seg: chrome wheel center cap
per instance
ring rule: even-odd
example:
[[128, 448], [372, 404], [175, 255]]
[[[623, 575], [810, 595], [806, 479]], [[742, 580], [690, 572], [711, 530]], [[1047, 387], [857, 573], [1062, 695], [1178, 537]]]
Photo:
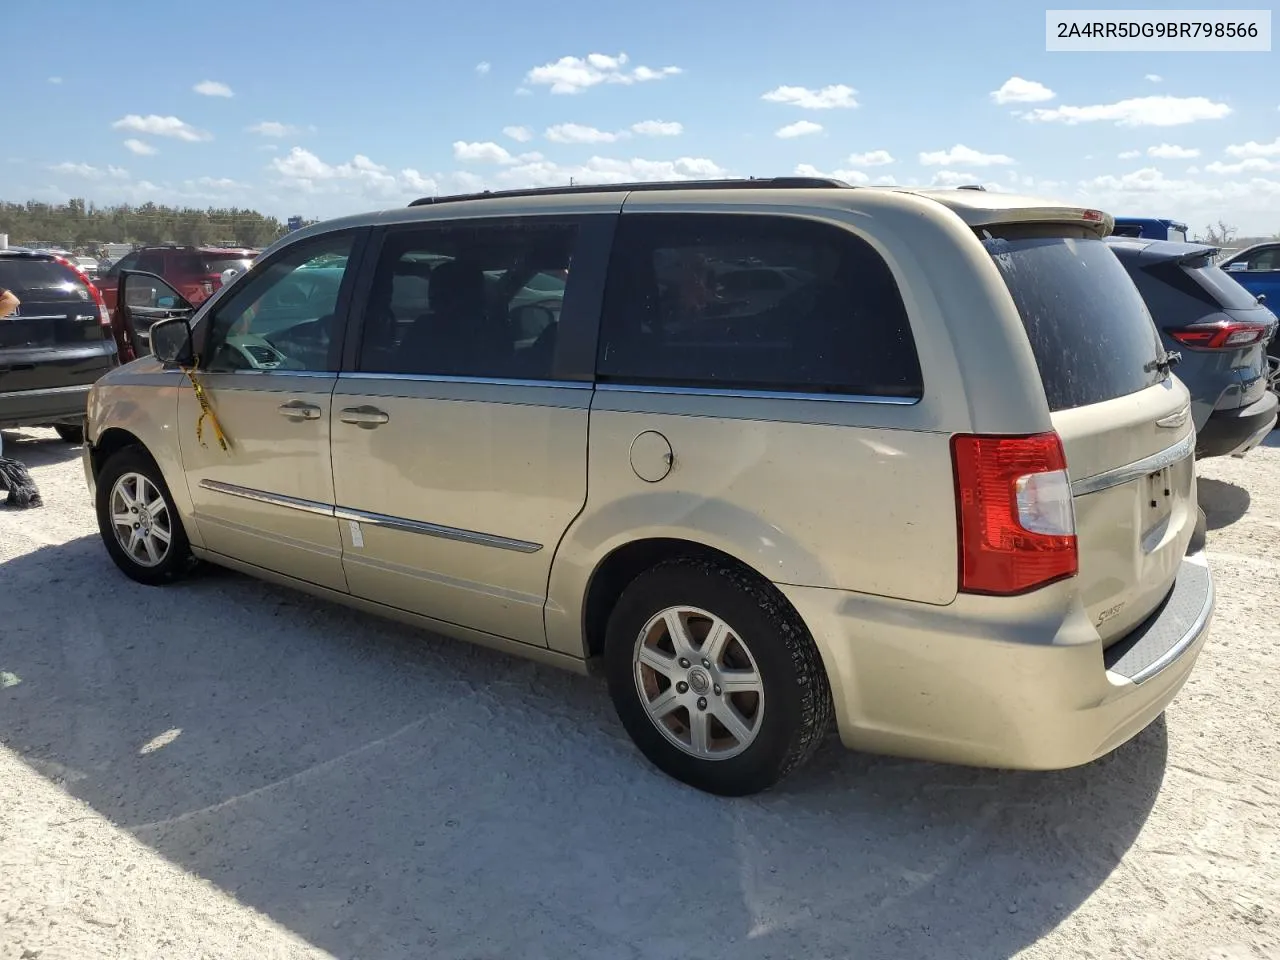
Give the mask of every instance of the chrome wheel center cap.
[[711, 688], [710, 676], [701, 668], [695, 668], [690, 671], [688, 680], [690, 688], [696, 693], [700, 695], [706, 694]]

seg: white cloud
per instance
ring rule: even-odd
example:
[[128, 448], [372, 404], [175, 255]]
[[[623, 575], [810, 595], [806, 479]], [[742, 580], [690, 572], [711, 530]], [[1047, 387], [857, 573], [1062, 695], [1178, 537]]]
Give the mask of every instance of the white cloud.
[[153, 146], [146, 142], [135, 138], [129, 138], [124, 141], [124, 146], [130, 151], [135, 154], [144, 156], [157, 154], [157, 149]]
[[59, 85], [63, 83], [63, 78], [59, 76], [52, 76], [48, 78], [48, 83], [55, 85]]
[[796, 106], [805, 109], [813, 110], [857, 107], [856, 90], [846, 85], [839, 84], [828, 86], [815, 90], [799, 86], [780, 86], [763, 94], [761, 99], [766, 101]]
[[512, 162], [512, 155], [504, 147], [492, 142], [476, 142], [454, 141], [453, 146], [453, 153], [456, 160], [467, 162], [482, 162], [503, 164]]
[[628, 133], [603, 131], [593, 127], [571, 123], [562, 123], [547, 128], [544, 132], [545, 138], [550, 141], [563, 144], [584, 143], [594, 144], [599, 143], [611, 143], [627, 137]]
[[231, 178], [217, 178], [206, 176], [192, 180], [188, 180], [184, 182], [187, 187], [195, 187], [208, 188], [218, 190], [242, 189], [245, 185]]
[[1118, 158], [1124, 160], [1134, 159], [1140, 157], [1143, 153], [1139, 150], [1127, 150], [1118, 154]]
[[[1105, 175], [1081, 182], [1080, 189], [1090, 204], [1107, 210], [1146, 209], [1159, 205], [1161, 198], [1177, 197], [1179, 218], [1190, 223], [1210, 223], [1226, 215], [1237, 221], [1244, 232], [1269, 232], [1280, 213], [1280, 179], [1256, 176], [1217, 180], [1200, 180], [1192, 178], [1168, 178], [1156, 167], [1147, 167], [1122, 176]], [[1228, 170], [1235, 165], [1221, 165], [1220, 169]]]
[[519, 96], [531, 96], [533, 91], [525, 87], [520, 87], [515, 90], [515, 94]]
[[804, 177], [833, 178], [856, 186], [869, 185], [880, 185], [885, 186], [896, 185], [896, 180], [891, 174], [881, 173], [873, 176], [856, 169], [838, 169], [831, 171], [823, 171], [811, 164], [798, 164], [794, 171], [795, 175]]
[[1118, 126], [1132, 127], [1143, 126], [1165, 127], [1181, 125], [1206, 120], [1221, 119], [1233, 113], [1228, 104], [1215, 102], [1203, 97], [1148, 96], [1123, 100], [1114, 103], [1083, 106], [1062, 106], [1054, 108], [1037, 108], [1025, 114], [1023, 118], [1033, 122], [1060, 122], [1069, 125], [1092, 122], [1113, 122]]
[[72, 175], [92, 180], [100, 180], [108, 178], [118, 180], [127, 180], [130, 176], [126, 169], [110, 165], [104, 168], [96, 167], [86, 163], [63, 162], [49, 167], [52, 172]]
[[644, 66], [627, 69], [629, 58], [624, 52], [614, 56], [592, 53], [583, 58], [570, 56], [530, 69], [526, 76], [526, 83], [536, 86], [548, 86], [552, 94], [576, 94], [600, 84], [619, 84], [628, 85], [656, 80], [680, 74], [683, 70], [675, 65], [656, 69]]
[[194, 127], [174, 116], [144, 115], [129, 114], [112, 124], [112, 128], [157, 136], [170, 137], [189, 142], [196, 142], [212, 140], [212, 134]]
[[1043, 102], [1054, 98], [1056, 94], [1050, 89], [1039, 82], [1027, 80], [1017, 76], [1013, 76], [1002, 84], [1000, 88], [990, 93], [991, 99], [998, 104]]
[[1192, 159], [1200, 156], [1200, 149], [1186, 148], [1176, 145], [1162, 143], [1147, 149], [1147, 155], [1154, 158], [1163, 159]]
[[246, 132], [258, 134], [262, 136], [278, 138], [296, 135], [302, 131], [298, 127], [276, 121], [262, 121], [245, 128]]
[[1155, 83], [1160, 83], [1163, 81], [1163, 77], [1161, 75], [1150, 73], [1145, 75], [1145, 79], [1150, 82]]
[[1230, 164], [1215, 161], [1206, 165], [1204, 169], [1206, 173], [1232, 175], [1246, 172], [1255, 173], [1280, 171], [1280, 160], [1272, 160], [1262, 157], [1249, 157]]
[[669, 136], [677, 136], [683, 133], [684, 129], [682, 123], [671, 121], [649, 120], [635, 123], [630, 128], [633, 133], [642, 136], [662, 137]]
[[201, 95], [213, 97], [220, 97], [229, 98], [234, 96], [233, 92], [227, 84], [221, 82], [209, 80], [205, 80], [198, 83], [193, 86], [193, 91]]
[[948, 150], [925, 152], [919, 153], [919, 161], [922, 165], [931, 166], [967, 165], [972, 166], [1010, 165], [1015, 163], [1014, 158], [1001, 154], [986, 154], [961, 144], [958, 144]]
[[990, 189], [999, 185], [983, 182], [982, 177], [974, 174], [949, 170], [940, 170], [935, 173], [930, 182], [930, 187], [953, 188], [966, 185], [983, 185]]
[[887, 150], [874, 150], [864, 153], [858, 153], [852, 154], [847, 158], [847, 162], [855, 167], [870, 167], [888, 165], [896, 161]]
[[1230, 145], [1225, 148], [1225, 152], [1230, 156], [1240, 158], [1280, 156], [1280, 137], [1269, 143], [1261, 143], [1250, 141], [1244, 144]]
[[823, 129], [822, 125], [808, 120], [801, 120], [779, 128], [775, 133], [776, 138], [789, 139], [820, 133]]
[[524, 143], [533, 139], [534, 135], [533, 131], [526, 127], [522, 126], [505, 126], [502, 132], [508, 137], [519, 142]]
[[350, 161], [335, 165], [328, 164], [317, 156], [301, 147], [294, 147], [287, 156], [272, 159], [268, 168], [283, 177], [285, 185], [307, 192], [323, 190], [326, 184], [342, 190], [353, 184], [366, 193], [381, 198], [400, 197], [404, 192], [404, 183], [385, 166], [375, 163], [366, 156], [358, 154]]
[[491, 64], [487, 61], [481, 61], [475, 65], [475, 72], [481, 76], [487, 75], [491, 69]]

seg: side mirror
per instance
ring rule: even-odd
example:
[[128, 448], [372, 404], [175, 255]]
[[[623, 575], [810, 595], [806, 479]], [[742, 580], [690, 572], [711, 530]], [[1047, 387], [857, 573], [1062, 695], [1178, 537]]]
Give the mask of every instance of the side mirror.
[[1247, 270], [1247, 263], [1243, 262], [1234, 262], [1226, 265], [1223, 269], [1227, 272], [1243, 272]]
[[149, 331], [149, 336], [152, 352], [162, 363], [189, 366], [194, 363], [194, 353], [191, 329], [186, 318], [172, 318], [159, 321], [152, 325]]
[[164, 309], [174, 309], [177, 305], [176, 297], [168, 296], [163, 296], [156, 298], [155, 306]]

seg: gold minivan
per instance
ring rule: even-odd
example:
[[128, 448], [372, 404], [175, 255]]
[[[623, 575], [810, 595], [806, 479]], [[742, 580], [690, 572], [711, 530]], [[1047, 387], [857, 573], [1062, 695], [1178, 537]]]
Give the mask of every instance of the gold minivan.
[[1099, 211], [976, 190], [855, 189], [837, 181], [793, 178], [559, 188], [428, 199], [398, 209], [326, 222], [288, 234], [197, 310], [156, 276], [125, 272], [119, 302], [129, 329], [148, 335], [154, 353], [103, 376], [89, 397], [84, 463], [107, 552], [130, 578], [162, 585], [205, 560], [446, 634], [583, 672], [598, 664], [626, 730], [653, 764], [682, 781], [719, 794], [745, 794], [771, 786], [815, 751], [833, 715], [846, 747], [964, 764], [1043, 769], [1083, 764], [1112, 750], [1151, 723], [1184, 683], [1206, 637], [1214, 601], [1193, 474], [1194, 433], [1188, 401], [1138, 292], [1104, 242], [1113, 220]]

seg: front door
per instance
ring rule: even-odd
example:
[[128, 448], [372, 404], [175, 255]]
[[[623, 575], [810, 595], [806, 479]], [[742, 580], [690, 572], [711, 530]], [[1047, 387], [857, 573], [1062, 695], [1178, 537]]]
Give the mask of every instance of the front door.
[[330, 409], [349, 287], [348, 260], [358, 239], [354, 231], [312, 238], [286, 247], [238, 281], [202, 319], [195, 335], [201, 366], [196, 374], [227, 441], [225, 451], [208, 417], [197, 434], [202, 411], [195, 389], [183, 388], [179, 401], [179, 427], [183, 463], [200, 533], [208, 550], [332, 589], [345, 591], [330, 462]]
[[334, 392], [333, 455], [335, 493], [344, 544], [344, 566], [352, 594], [429, 617], [545, 647], [543, 612], [550, 566], [560, 538], [585, 503], [587, 426], [590, 401], [593, 330], [598, 309], [585, 279], [576, 285], [569, 269], [580, 236], [592, 232], [574, 219], [520, 220], [389, 227], [381, 244], [363, 314], [363, 336]]

